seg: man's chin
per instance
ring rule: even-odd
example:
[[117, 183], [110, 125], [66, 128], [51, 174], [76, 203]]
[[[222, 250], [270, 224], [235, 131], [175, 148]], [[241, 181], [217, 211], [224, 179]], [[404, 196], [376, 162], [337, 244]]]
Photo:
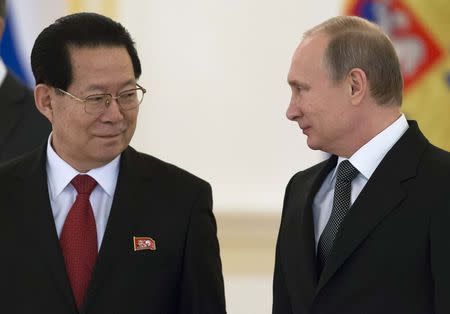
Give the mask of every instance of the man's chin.
[[320, 150], [321, 148], [321, 146], [316, 142], [309, 136], [308, 135], [307, 141], [307, 145], [310, 149], [315, 150]]
[[97, 162], [100, 166], [103, 166], [109, 163], [123, 152], [123, 150], [112, 150], [110, 151], [104, 151], [102, 154], [98, 154], [94, 157]]
[[98, 158], [102, 160], [111, 160], [118, 156], [119, 155], [125, 150], [128, 145], [123, 142], [123, 141], [115, 139], [106, 139], [108, 140], [103, 140], [99, 141], [97, 146], [96, 149]]

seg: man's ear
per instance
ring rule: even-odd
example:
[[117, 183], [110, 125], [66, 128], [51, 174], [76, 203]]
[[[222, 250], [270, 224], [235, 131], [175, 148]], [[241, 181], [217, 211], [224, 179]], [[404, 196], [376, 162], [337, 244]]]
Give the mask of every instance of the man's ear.
[[54, 93], [51, 87], [45, 84], [39, 84], [35, 86], [34, 93], [35, 103], [39, 112], [42, 114], [52, 123], [53, 117], [53, 110], [54, 100], [53, 102]]
[[347, 79], [350, 90], [351, 102], [356, 105], [359, 104], [364, 97], [367, 91], [368, 85], [367, 78], [365, 73], [362, 69], [358, 68], [352, 68], [348, 74]]

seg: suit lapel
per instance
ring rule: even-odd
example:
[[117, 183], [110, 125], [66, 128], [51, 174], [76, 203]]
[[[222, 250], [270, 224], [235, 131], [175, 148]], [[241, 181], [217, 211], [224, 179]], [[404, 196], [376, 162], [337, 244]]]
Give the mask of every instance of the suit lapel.
[[[293, 224], [286, 229], [287, 246], [284, 252], [285, 257], [284, 260], [287, 276], [284, 278], [290, 290], [297, 294], [292, 296], [293, 300], [301, 301], [304, 297], [308, 303], [312, 302], [318, 279], [317, 276], [315, 246], [314, 225], [312, 211], [312, 206], [314, 197], [328, 173], [335, 166], [337, 158], [333, 157], [321, 164], [310, 173], [304, 175], [308, 176], [303, 180], [297, 186], [293, 185], [290, 192], [286, 210], [292, 217], [285, 219]], [[307, 194], [301, 191], [309, 191]]]
[[[110, 214], [97, 260], [87, 294], [85, 306], [79, 313], [84, 313], [91, 305], [95, 300], [99, 290], [107, 289], [108, 285], [113, 285], [116, 268], [120, 263], [122, 259], [127, 257], [133, 250], [132, 231], [136, 230], [135, 226], [139, 221], [142, 214], [142, 209], [149, 209], [149, 199], [156, 199], [157, 187], [152, 185], [155, 182], [152, 180], [155, 169], [147, 167], [146, 171], [142, 170], [145, 168], [139, 166], [139, 160], [136, 153], [132, 148], [128, 148], [122, 155], [121, 160], [118, 181]], [[122, 271], [118, 269], [118, 274]]]
[[[389, 173], [385, 172], [379, 174], [368, 182], [356, 201], [345, 218], [338, 235], [333, 249], [324, 268], [317, 288], [317, 293], [329, 281], [332, 276], [358, 246], [372, 231], [380, 221], [404, 199], [405, 193], [401, 188], [399, 180], [393, 180]], [[381, 197], [373, 197], [373, 195], [378, 195]]]
[[[34, 154], [35, 159], [29, 169], [23, 169], [25, 174], [22, 179], [23, 188], [22, 192], [17, 194], [24, 200], [17, 200], [18, 204], [23, 203], [23, 217], [24, 225], [22, 230], [27, 234], [26, 239], [31, 239], [35, 245], [33, 248], [33, 259], [37, 261], [42, 261], [44, 267], [44, 271], [48, 271], [50, 280], [54, 281], [56, 290], [75, 314], [76, 309], [70, 285], [66, 274], [64, 260], [61, 252], [49, 198], [46, 172], [45, 169], [45, 148]], [[43, 278], [48, 277], [44, 274]]]
[[365, 239], [388, 214], [400, 205], [407, 195], [407, 191], [401, 184], [416, 175], [416, 168], [421, 154], [428, 143], [418, 129], [417, 124], [411, 122], [408, 130], [384, 158], [371, 177], [346, 216], [340, 231], [337, 236], [334, 248], [322, 273], [317, 287], [316, 296], [335, 273]]

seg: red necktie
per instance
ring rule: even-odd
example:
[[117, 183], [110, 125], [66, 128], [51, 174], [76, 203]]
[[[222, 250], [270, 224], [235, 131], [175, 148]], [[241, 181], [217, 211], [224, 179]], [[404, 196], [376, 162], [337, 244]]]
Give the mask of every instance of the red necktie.
[[93, 178], [87, 175], [77, 175], [71, 182], [78, 193], [76, 199], [69, 212], [64, 223], [60, 238], [60, 243], [65, 262], [66, 270], [78, 308], [80, 308], [83, 303], [88, 285], [91, 278], [97, 255], [97, 236], [95, 220], [89, 198], [92, 191], [98, 183]]

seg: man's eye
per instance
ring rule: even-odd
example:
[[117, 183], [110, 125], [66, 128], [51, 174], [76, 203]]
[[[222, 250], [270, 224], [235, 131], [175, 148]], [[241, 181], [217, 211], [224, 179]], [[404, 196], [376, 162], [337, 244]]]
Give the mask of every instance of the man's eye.
[[136, 91], [127, 91], [129, 92], [125, 92], [120, 95], [121, 98], [131, 98], [135, 96], [136, 95]]
[[95, 95], [93, 96], [89, 96], [86, 100], [86, 101], [91, 102], [102, 102], [105, 98], [105, 96], [103, 95]]
[[310, 88], [303, 86], [297, 86], [295, 87], [296, 91], [300, 93], [300, 92], [304, 92], [308, 90]]

